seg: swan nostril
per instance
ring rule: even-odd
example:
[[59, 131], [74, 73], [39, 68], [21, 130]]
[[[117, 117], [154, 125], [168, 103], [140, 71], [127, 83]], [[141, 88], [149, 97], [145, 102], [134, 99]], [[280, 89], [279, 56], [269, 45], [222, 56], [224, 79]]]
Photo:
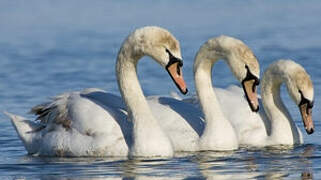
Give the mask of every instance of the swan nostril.
[[255, 82], [252, 87], [252, 92], [255, 93], [256, 91], [256, 87]]
[[182, 66], [181, 67], [179, 62], [177, 65], [177, 73], [180, 77], [181, 73], [181, 69], [180, 69]]

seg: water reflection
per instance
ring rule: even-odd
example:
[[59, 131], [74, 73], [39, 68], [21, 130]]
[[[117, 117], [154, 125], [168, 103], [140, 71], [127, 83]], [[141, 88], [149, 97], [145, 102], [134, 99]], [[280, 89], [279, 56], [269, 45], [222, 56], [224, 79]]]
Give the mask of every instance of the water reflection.
[[308, 145], [305, 147], [300, 159], [305, 166], [303, 168], [305, 169], [304, 172], [301, 173], [301, 179], [306, 180], [314, 179], [313, 178], [313, 169], [312, 171], [313, 164], [310, 158], [313, 157], [314, 153], [316, 149], [317, 148], [313, 145]]
[[133, 179], [143, 180], [148, 179], [156, 180], [169, 179], [175, 180], [180, 179], [188, 180], [191, 179], [205, 179], [209, 180], [216, 179], [255, 179], [259, 178], [270, 179], [313, 179], [314, 175], [313, 166], [317, 166], [312, 162], [316, 155], [318, 146], [314, 145], [305, 145], [293, 149], [271, 148], [253, 150], [241, 149], [237, 151], [221, 152], [214, 152], [210, 151], [194, 153], [177, 153], [175, 158], [167, 159], [129, 159], [122, 157], [106, 158], [108, 157], [98, 158], [60, 158], [42, 157], [22, 156], [18, 162], [14, 162], [0, 167], [2, 169], [6, 169], [16, 174], [7, 174], [11, 177], [17, 178], [32, 177], [32, 179], [107, 179], [122, 179], [126, 180]]
[[310, 172], [303, 172], [301, 175], [301, 179], [304, 180], [312, 180], [313, 178], [313, 174]]
[[257, 167], [252, 158], [243, 157], [241, 156], [242, 152], [235, 152], [229, 151], [231, 152], [203, 152], [196, 158], [196, 162], [200, 164], [199, 165], [200, 170], [203, 177], [208, 180], [217, 179], [245, 179], [257, 177], [260, 174], [256, 173], [253, 173], [253, 169], [256, 169]]
[[203, 177], [209, 180], [214, 179], [255, 179], [259, 178], [270, 179], [295, 178], [308, 179], [313, 179], [313, 172], [312, 170], [313, 164], [310, 158], [314, 156], [315, 146], [313, 145], [308, 145], [292, 149], [276, 148], [267, 148], [262, 150], [248, 151], [244, 149], [237, 152], [208, 152], [199, 154], [195, 160], [198, 163], [200, 171]]

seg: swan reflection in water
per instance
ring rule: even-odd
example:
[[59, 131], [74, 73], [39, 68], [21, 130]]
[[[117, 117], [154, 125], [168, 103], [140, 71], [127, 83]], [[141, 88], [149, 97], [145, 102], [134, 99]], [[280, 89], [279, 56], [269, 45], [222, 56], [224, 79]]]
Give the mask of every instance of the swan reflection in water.
[[214, 179], [250, 179], [265, 178], [269, 179], [282, 178], [290, 178], [313, 179], [313, 172], [312, 170], [313, 164], [310, 158], [314, 156], [314, 152], [317, 147], [314, 145], [307, 145], [291, 149], [287, 147], [278, 146], [272, 147], [268, 147], [262, 150], [256, 149], [248, 150], [242, 149], [238, 152], [231, 153], [225, 152], [208, 152], [200, 153], [194, 160], [199, 163], [200, 170], [203, 177], [209, 180]]
[[[174, 158], [166, 159], [141, 159], [137, 158], [129, 159], [125, 157], [113, 158], [108, 157], [96, 158], [52, 158], [25, 156], [19, 164], [23, 174], [18, 177], [31, 176], [40, 179], [125, 179], [150, 179], [154, 180], [171, 179], [171, 180], [182, 179], [188, 180], [193, 179], [255, 179], [259, 178], [274, 179], [291, 178], [300, 179], [313, 179], [313, 164], [312, 158], [316, 156], [315, 150], [321, 148], [316, 145], [305, 145], [292, 149], [281, 147], [277, 147], [261, 149], [241, 149], [237, 151], [220, 152], [206, 151], [195, 153], [177, 153]], [[25, 167], [29, 169], [32, 167], [32, 171], [26, 171]]]

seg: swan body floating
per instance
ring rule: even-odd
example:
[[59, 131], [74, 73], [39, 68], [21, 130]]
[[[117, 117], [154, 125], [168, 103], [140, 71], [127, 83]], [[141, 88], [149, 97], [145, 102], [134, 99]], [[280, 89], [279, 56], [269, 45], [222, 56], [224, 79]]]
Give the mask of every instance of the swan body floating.
[[136, 30], [126, 38], [119, 51], [116, 66], [117, 80], [122, 98], [98, 89], [88, 89], [81, 92], [77, 92], [65, 93], [54, 98], [51, 102], [38, 105], [32, 108], [31, 112], [37, 115], [40, 123], [26, 120], [22, 117], [7, 113], [11, 117], [11, 121], [29, 154], [51, 156], [136, 156], [147, 157], [160, 156], [169, 157], [173, 155], [174, 151], [173, 146], [169, 138], [164, 132], [159, 123], [154, 116], [144, 96], [138, 81], [136, 71], [136, 66], [139, 59], [146, 55], [151, 57], [163, 67], [166, 69], [173, 80], [182, 93], [187, 93], [187, 89], [182, 74], [182, 63], [179, 42], [167, 30], [157, 27], [145, 27]]

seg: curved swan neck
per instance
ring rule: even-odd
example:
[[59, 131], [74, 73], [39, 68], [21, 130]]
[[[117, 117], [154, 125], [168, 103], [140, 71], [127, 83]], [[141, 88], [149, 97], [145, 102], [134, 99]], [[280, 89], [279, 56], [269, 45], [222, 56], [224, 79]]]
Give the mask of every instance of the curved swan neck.
[[262, 81], [262, 100], [263, 106], [268, 118], [271, 123], [271, 133], [269, 137], [271, 141], [276, 144], [288, 144], [289, 140], [292, 141], [295, 139], [298, 139], [299, 133], [290, 115], [281, 98], [280, 93], [280, 88], [283, 82], [287, 82], [287, 77], [284, 73], [279, 70], [283, 68], [278, 68], [272, 67], [267, 70], [264, 74]]
[[142, 121], [135, 122], [139, 117], [136, 116], [143, 116], [145, 117], [140, 119], [150, 119], [152, 122], [154, 118], [143, 93], [137, 77], [136, 67], [138, 60], [142, 57], [138, 55], [134, 56], [132, 53], [132, 48], [125, 44], [118, 54], [118, 58], [116, 68], [116, 73], [119, 89], [127, 108], [129, 115], [132, 119], [134, 123], [139, 123]]
[[[221, 57], [220, 55], [211, 53], [209, 49], [209, 44], [205, 43], [200, 49], [196, 56], [194, 67], [194, 74], [196, 90], [197, 94], [199, 98], [201, 107], [203, 111], [205, 117], [206, 125], [204, 132], [201, 138], [200, 148], [206, 150], [206, 148], [226, 149], [230, 149], [237, 148], [236, 135], [232, 126], [226, 118], [225, 118], [213, 89], [211, 75], [212, 68], [216, 61], [220, 59]], [[223, 57], [225, 61], [230, 61], [225, 57]]]
[[224, 118], [224, 116], [222, 112], [218, 103], [218, 101], [213, 89], [212, 80], [211, 75], [212, 77], [212, 69], [215, 63], [219, 58], [218, 56], [211, 57], [211, 60], [208, 59], [208, 50], [206, 46], [202, 46], [198, 53], [197, 53], [195, 62], [194, 67], [194, 74], [196, 90], [198, 96], [200, 101], [200, 104], [202, 108], [207, 124], [206, 130], [208, 128], [212, 121], [212, 119], [216, 119], [220, 117]]
[[144, 95], [138, 80], [136, 70], [136, 66], [138, 61], [144, 54], [136, 51], [140, 51], [136, 47], [142, 45], [134, 41], [127, 40], [123, 45], [118, 54], [116, 66], [116, 72], [119, 89], [121, 93], [123, 99], [127, 107], [128, 117], [132, 120], [133, 124], [133, 129], [132, 136], [133, 144], [131, 145], [130, 156], [142, 156], [146, 157], [155, 156], [173, 156], [173, 151], [171, 143], [169, 139], [159, 126], [158, 121], [154, 117]]

